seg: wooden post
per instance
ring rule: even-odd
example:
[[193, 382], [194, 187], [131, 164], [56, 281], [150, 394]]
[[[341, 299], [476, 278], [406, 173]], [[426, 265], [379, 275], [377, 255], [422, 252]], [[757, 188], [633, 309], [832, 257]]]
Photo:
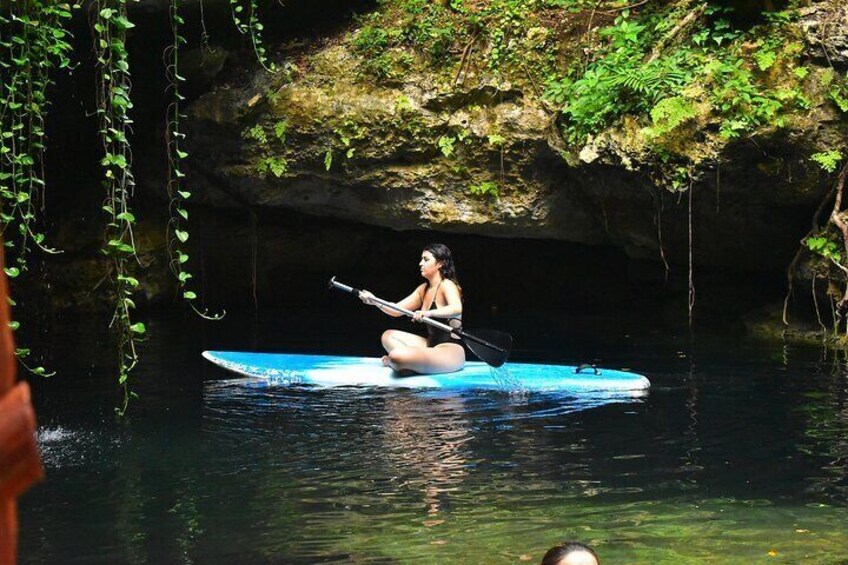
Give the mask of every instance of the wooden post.
[[12, 333], [9, 323], [8, 285], [4, 269], [5, 265], [2, 242], [0, 240], [0, 565], [13, 565], [16, 561], [17, 535], [18, 531], [16, 503], [15, 499], [27, 489], [29, 485], [43, 476], [43, 470], [35, 438], [36, 422], [30, 399], [29, 386], [23, 382], [15, 384], [16, 363]]

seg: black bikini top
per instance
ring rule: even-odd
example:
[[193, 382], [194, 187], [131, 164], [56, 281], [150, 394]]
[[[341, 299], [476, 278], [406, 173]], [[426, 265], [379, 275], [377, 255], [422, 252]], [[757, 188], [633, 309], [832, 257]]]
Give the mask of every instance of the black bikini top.
[[[444, 279], [440, 281], [435, 290], [433, 298], [430, 304], [424, 311], [429, 311], [433, 309], [434, 305], [438, 308], [436, 301], [438, 295], [438, 291]], [[461, 315], [452, 317], [448, 320], [461, 320]], [[424, 296], [422, 296], [422, 305], [423, 307]], [[426, 289], [424, 294], [426, 295]]]

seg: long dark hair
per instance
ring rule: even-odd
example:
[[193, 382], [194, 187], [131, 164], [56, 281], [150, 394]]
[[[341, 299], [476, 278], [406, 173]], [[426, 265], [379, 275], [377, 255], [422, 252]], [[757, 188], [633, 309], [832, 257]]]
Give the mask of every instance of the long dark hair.
[[429, 252], [437, 262], [441, 263], [439, 270], [443, 279], [448, 279], [452, 281], [461, 289], [451, 251], [446, 245], [439, 243], [434, 243], [426, 246], [423, 250]]
[[557, 545], [548, 550], [544, 556], [541, 565], [557, 565], [569, 554], [577, 552], [586, 552], [592, 555], [600, 565], [600, 561], [594, 550], [590, 547], [579, 542], [568, 541]]

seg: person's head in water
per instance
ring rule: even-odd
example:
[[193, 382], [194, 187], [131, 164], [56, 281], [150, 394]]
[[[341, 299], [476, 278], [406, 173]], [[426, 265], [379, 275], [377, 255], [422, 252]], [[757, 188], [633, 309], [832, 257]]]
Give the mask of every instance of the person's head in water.
[[425, 273], [427, 258], [428, 254], [434, 261], [442, 278], [451, 280], [459, 286], [459, 283], [455, 266], [450, 249], [445, 245], [437, 243], [427, 245], [423, 250], [421, 260], [422, 275], [427, 278]]
[[593, 549], [586, 545], [578, 542], [564, 542], [553, 547], [547, 551], [542, 560], [541, 565], [600, 565], [600, 561]]

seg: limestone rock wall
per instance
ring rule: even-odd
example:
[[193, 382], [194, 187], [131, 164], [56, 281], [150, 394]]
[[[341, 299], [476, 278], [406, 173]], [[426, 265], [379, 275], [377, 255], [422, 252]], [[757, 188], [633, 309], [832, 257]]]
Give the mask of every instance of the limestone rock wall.
[[[567, 148], [558, 133], [556, 113], [529, 84], [510, 84], [484, 72], [470, 72], [461, 82], [448, 75], [411, 70], [403, 77], [376, 85], [357, 80], [358, 57], [336, 36], [318, 44], [281, 50], [276, 59], [282, 71], [271, 76], [251, 67], [233, 70], [190, 107], [190, 164], [202, 202], [215, 206], [252, 206], [340, 218], [401, 230], [423, 229], [501, 237], [553, 239], [593, 245], [614, 245], [633, 257], [660, 260], [660, 250], [673, 262], [686, 261], [689, 229], [688, 196], [671, 193], [655, 179], [656, 157], [646, 150], [637, 125], [626, 122], [591, 139], [582, 149]], [[791, 257], [814, 209], [827, 188], [827, 179], [807, 160], [812, 149], [844, 134], [845, 122], [820, 95], [811, 94], [815, 104], [807, 117], [741, 140], [721, 142], [692, 133], [693, 150], [711, 154], [711, 164], [701, 171], [693, 191], [693, 219], [700, 265], [723, 269], [781, 269]], [[815, 28], [811, 26], [809, 50], [816, 51]]]

